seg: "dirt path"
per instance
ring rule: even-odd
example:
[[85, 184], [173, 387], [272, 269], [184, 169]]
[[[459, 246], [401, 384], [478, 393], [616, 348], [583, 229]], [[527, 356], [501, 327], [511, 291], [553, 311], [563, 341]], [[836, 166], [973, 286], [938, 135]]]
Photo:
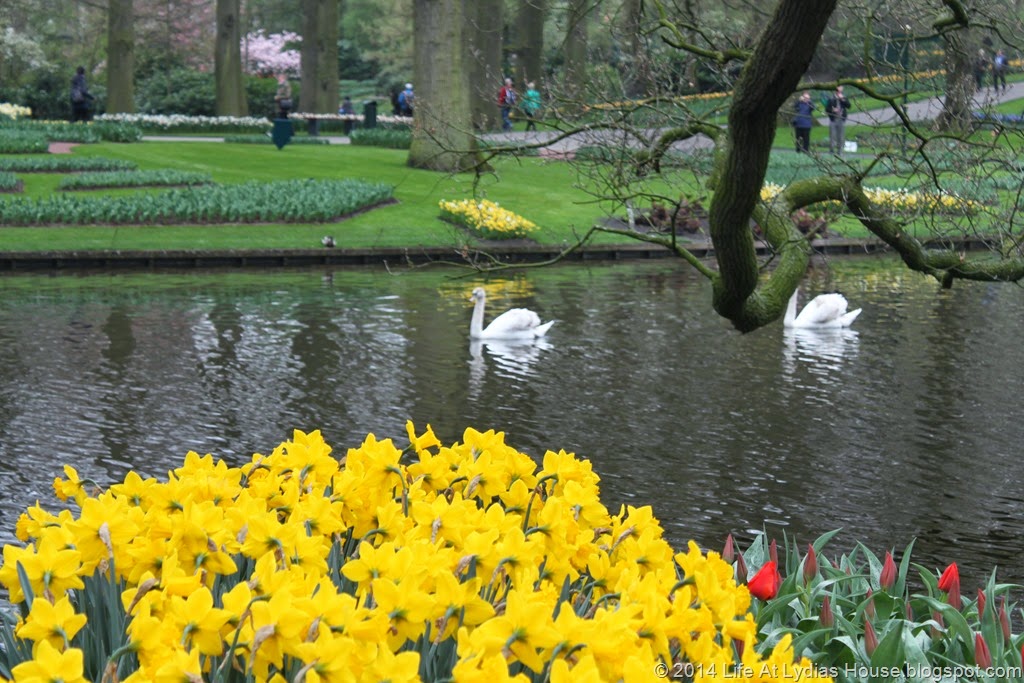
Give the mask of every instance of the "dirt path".
[[58, 142], [50, 142], [48, 150], [50, 154], [70, 154], [72, 149], [80, 143]]

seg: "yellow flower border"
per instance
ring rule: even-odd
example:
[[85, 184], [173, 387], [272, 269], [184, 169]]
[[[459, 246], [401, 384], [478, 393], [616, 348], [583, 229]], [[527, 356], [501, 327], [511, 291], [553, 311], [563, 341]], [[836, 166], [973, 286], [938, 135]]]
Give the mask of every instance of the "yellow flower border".
[[362, 445], [337, 458], [318, 432], [295, 432], [292, 440], [238, 468], [192, 452], [164, 483], [130, 473], [123, 482], [99, 492], [69, 467], [54, 483], [58, 497], [73, 499], [81, 510], [52, 514], [35, 505], [18, 520], [17, 535], [26, 545], [5, 545], [0, 580], [23, 613], [16, 635], [32, 645], [33, 658], [13, 666], [14, 680], [30, 680], [37, 671], [58, 672], [66, 683], [83, 680], [90, 666], [75, 634], [111, 625], [85, 622], [82, 593], [123, 582], [120, 605], [127, 623], [119, 656], [138, 658], [123, 681], [222, 680], [234, 668], [260, 681], [419, 681], [419, 671], [445, 669], [458, 683], [508, 681], [654, 681], [685, 670], [696, 680], [826, 680], [805, 660], [796, 662], [787, 638], [765, 660], [755, 653], [749, 591], [735, 582], [732, 565], [691, 542], [685, 552], [673, 553], [650, 507], [625, 506], [612, 515], [599, 500], [599, 479], [589, 463], [563, 451], [544, 453], [541, 465], [506, 444], [502, 432], [466, 430], [461, 443], [443, 447], [429, 427], [418, 435], [410, 422], [407, 450], [369, 435]]

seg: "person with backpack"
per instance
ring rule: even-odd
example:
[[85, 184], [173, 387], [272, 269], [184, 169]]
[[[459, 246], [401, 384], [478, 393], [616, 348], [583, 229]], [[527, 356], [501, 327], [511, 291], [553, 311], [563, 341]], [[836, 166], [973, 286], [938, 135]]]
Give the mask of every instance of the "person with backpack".
[[408, 117], [412, 117], [414, 112], [414, 98], [413, 85], [410, 83], [406, 83], [403, 91], [399, 93], [398, 97], [399, 115]]
[[992, 77], [994, 90], [998, 93], [1000, 82], [1002, 83], [1002, 87], [1004, 94], [1007, 88], [1006, 75], [1008, 67], [1008, 60], [1003, 50], [999, 48], [994, 57], [992, 63]]
[[90, 117], [90, 101], [95, 98], [88, 90], [85, 75], [85, 67], [79, 66], [71, 80], [70, 99], [72, 116], [70, 122], [88, 122]]
[[501, 111], [502, 127], [505, 132], [510, 132], [513, 127], [510, 116], [512, 109], [516, 106], [517, 96], [512, 86], [512, 78], [505, 78], [504, 83], [498, 94], [498, 105]]
[[525, 94], [522, 107], [527, 119], [526, 131], [536, 130], [536, 117], [541, 108], [541, 96], [539, 92], [536, 88], [534, 82], [527, 83], [527, 90]]

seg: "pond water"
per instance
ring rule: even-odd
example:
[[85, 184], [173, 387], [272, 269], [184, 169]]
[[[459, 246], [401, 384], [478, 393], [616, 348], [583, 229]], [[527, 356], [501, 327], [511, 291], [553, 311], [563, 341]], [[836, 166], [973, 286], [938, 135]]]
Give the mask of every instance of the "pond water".
[[[458, 440], [466, 427], [502, 430], [514, 447], [540, 458], [546, 449], [564, 449], [593, 460], [607, 507], [651, 504], [677, 548], [690, 539], [718, 549], [728, 532], [748, 540], [761, 529], [805, 543], [831, 529], [844, 528], [830, 546], [836, 553], [862, 541], [877, 554], [917, 539], [914, 560], [936, 569], [955, 559], [965, 575], [965, 592], [998, 564], [1000, 580], [1024, 583], [1020, 392], [1024, 353], [1018, 339], [1024, 299], [1014, 285], [964, 284], [947, 291], [889, 261], [846, 259], [819, 266], [805, 284], [807, 293], [839, 290], [865, 309], [852, 331], [791, 334], [778, 325], [742, 336], [711, 311], [709, 286], [675, 259], [545, 268], [485, 280], [435, 268], [393, 275], [378, 269], [3, 275], [0, 283], [0, 541], [9, 541], [18, 513], [38, 499], [53, 507], [51, 483], [66, 462], [102, 484], [120, 480], [129, 469], [163, 478], [191, 449], [239, 464], [255, 452], [268, 452], [296, 429], [320, 429], [338, 453], [358, 445], [368, 432], [405, 444], [405, 420], [431, 425], [444, 443]], [[488, 317], [511, 306], [528, 306], [558, 321], [547, 338], [531, 346], [469, 343], [470, 290], [480, 283], [489, 290]]]

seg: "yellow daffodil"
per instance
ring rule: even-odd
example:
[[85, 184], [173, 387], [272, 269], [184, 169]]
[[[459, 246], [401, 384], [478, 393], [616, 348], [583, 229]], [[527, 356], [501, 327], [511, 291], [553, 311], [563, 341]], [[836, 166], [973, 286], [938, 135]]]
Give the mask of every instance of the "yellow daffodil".
[[39, 642], [38, 646], [33, 654], [33, 659], [19, 664], [12, 669], [15, 683], [88, 683], [84, 676], [84, 655], [80, 649], [71, 649], [61, 652], [47, 641], [43, 640]]
[[42, 598], [34, 600], [26, 620], [16, 629], [17, 637], [35, 642], [34, 650], [38, 648], [40, 643], [47, 642], [58, 650], [63, 651], [78, 632], [85, 626], [87, 619], [85, 615], [76, 613], [67, 596], [62, 596], [54, 603]]

